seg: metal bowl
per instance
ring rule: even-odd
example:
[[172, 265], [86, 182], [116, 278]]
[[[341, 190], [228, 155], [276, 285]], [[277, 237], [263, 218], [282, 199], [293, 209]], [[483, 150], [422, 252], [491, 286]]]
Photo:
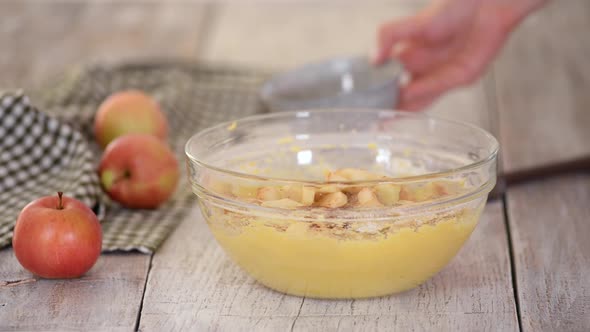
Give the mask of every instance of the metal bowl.
[[271, 111], [278, 111], [337, 108], [359, 108], [390, 109], [394, 108], [397, 102], [399, 82], [403, 72], [402, 65], [394, 59], [378, 67], [371, 64], [367, 57], [357, 56], [331, 59], [326, 61], [309, 64], [291, 71], [275, 76], [264, 85], [261, 92], [261, 99]]

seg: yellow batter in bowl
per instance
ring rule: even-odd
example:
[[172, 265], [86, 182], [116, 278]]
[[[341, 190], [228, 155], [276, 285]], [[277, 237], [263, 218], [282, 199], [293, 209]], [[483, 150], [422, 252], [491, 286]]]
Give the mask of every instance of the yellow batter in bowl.
[[437, 216], [426, 216], [393, 222], [311, 222], [254, 217], [217, 208], [209, 209], [201, 199], [201, 205], [210, 228], [217, 240], [234, 261], [265, 286], [284, 293], [317, 298], [363, 298], [397, 293], [416, 287], [439, 271], [455, 256], [475, 227], [485, 201], [480, 199], [474, 207], [464, 208]]

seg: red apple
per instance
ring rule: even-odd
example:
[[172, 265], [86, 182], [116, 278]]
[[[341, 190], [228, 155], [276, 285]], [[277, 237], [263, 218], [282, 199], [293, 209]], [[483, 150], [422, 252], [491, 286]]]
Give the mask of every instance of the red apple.
[[30, 203], [23, 209], [17, 219], [12, 240], [13, 249], [17, 259], [24, 268], [37, 275], [46, 278], [74, 278], [83, 275], [94, 265], [100, 255], [102, 242], [102, 234], [101, 227], [97, 218], [93, 211], [81, 202], [73, 198], [63, 197], [61, 192], [56, 196], [49, 196], [41, 198]]
[[151, 135], [141, 134], [130, 134], [119, 137], [109, 144], [103, 154], [99, 167], [99, 174], [103, 188], [112, 199], [127, 207], [134, 208], [155, 208], [168, 199], [173, 193], [177, 185], [180, 174], [177, 160], [172, 152], [164, 142]]
[[94, 130], [97, 141], [103, 148], [116, 138], [126, 134], [151, 134], [163, 140], [167, 139], [168, 123], [157, 102], [150, 96], [140, 91], [134, 90], [129, 90], [116, 93], [108, 97], [99, 107], [95, 117], [94, 126]]

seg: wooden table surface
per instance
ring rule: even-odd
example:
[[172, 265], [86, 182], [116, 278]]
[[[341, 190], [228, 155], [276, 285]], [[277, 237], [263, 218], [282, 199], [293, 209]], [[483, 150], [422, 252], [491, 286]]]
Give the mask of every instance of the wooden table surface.
[[[590, 155], [590, 43], [590, 0], [556, 1], [526, 21], [514, 35], [486, 76], [474, 86], [448, 95], [429, 111], [443, 116], [470, 121], [490, 130], [502, 143], [501, 167], [509, 183], [503, 195], [489, 203], [473, 236], [448, 267], [420, 287], [400, 295], [369, 300], [323, 301], [282, 295], [262, 287], [235, 266], [214, 241], [196, 208], [153, 256], [136, 253], [104, 254], [89, 274], [78, 280], [41, 280], [20, 268], [10, 248], [0, 251], [0, 330], [102, 330], [106, 331], [231, 330], [321, 330], [411, 330], [590, 331], [590, 178], [588, 163]], [[412, 13], [426, 1], [396, 1], [368, 3], [315, 2], [199, 3], [183, 2], [141, 3], [52, 3], [33, 1], [0, 1], [0, 88], [33, 88], [73, 64], [128, 61], [150, 58], [172, 58], [215, 61], [279, 70], [329, 56], [365, 52], [372, 47], [377, 23]]]

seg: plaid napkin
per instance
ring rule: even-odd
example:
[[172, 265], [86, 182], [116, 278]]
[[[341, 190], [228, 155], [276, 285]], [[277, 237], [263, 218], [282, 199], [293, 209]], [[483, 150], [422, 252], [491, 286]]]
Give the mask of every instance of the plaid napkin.
[[61, 191], [82, 201], [96, 212], [99, 217], [104, 216], [104, 205], [97, 175], [93, 163], [93, 157], [83, 136], [69, 125], [38, 111], [30, 105], [28, 98], [21, 93], [0, 93], [0, 244], [0, 248], [11, 243], [12, 229], [17, 215], [26, 204], [35, 199]]
[[128, 89], [140, 89], [155, 97], [162, 106], [171, 127], [169, 142], [183, 165], [184, 145], [190, 136], [202, 129], [223, 121], [235, 119], [263, 111], [258, 99], [259, 86], [268, 77], [266, 73], [193, 63], [163, 63], [114, 66], [110, 67], [102, 66], [74, 69], [35, 95], [34, 101], [42, 112], [37, 111], [22, 94], [3, 94], [0, 106], [0, 248], [9, 245], [15, 220], [19, 212], [28, 202], [39, 197], [53, 194], [58, 189], [83, 201], [95, 210], [101, 219], [103, 230], [103, 251], [134, 250], [152, 254], [196, 203], [183, 167], [179, 188], [172, 199], [156, 210], [133, 210], [124, 208], [108, 199], [101, 191], [95, 172], [101, 153], [93, 138], [92, 127], [94, 114], [101, 102], [113, 92]]

